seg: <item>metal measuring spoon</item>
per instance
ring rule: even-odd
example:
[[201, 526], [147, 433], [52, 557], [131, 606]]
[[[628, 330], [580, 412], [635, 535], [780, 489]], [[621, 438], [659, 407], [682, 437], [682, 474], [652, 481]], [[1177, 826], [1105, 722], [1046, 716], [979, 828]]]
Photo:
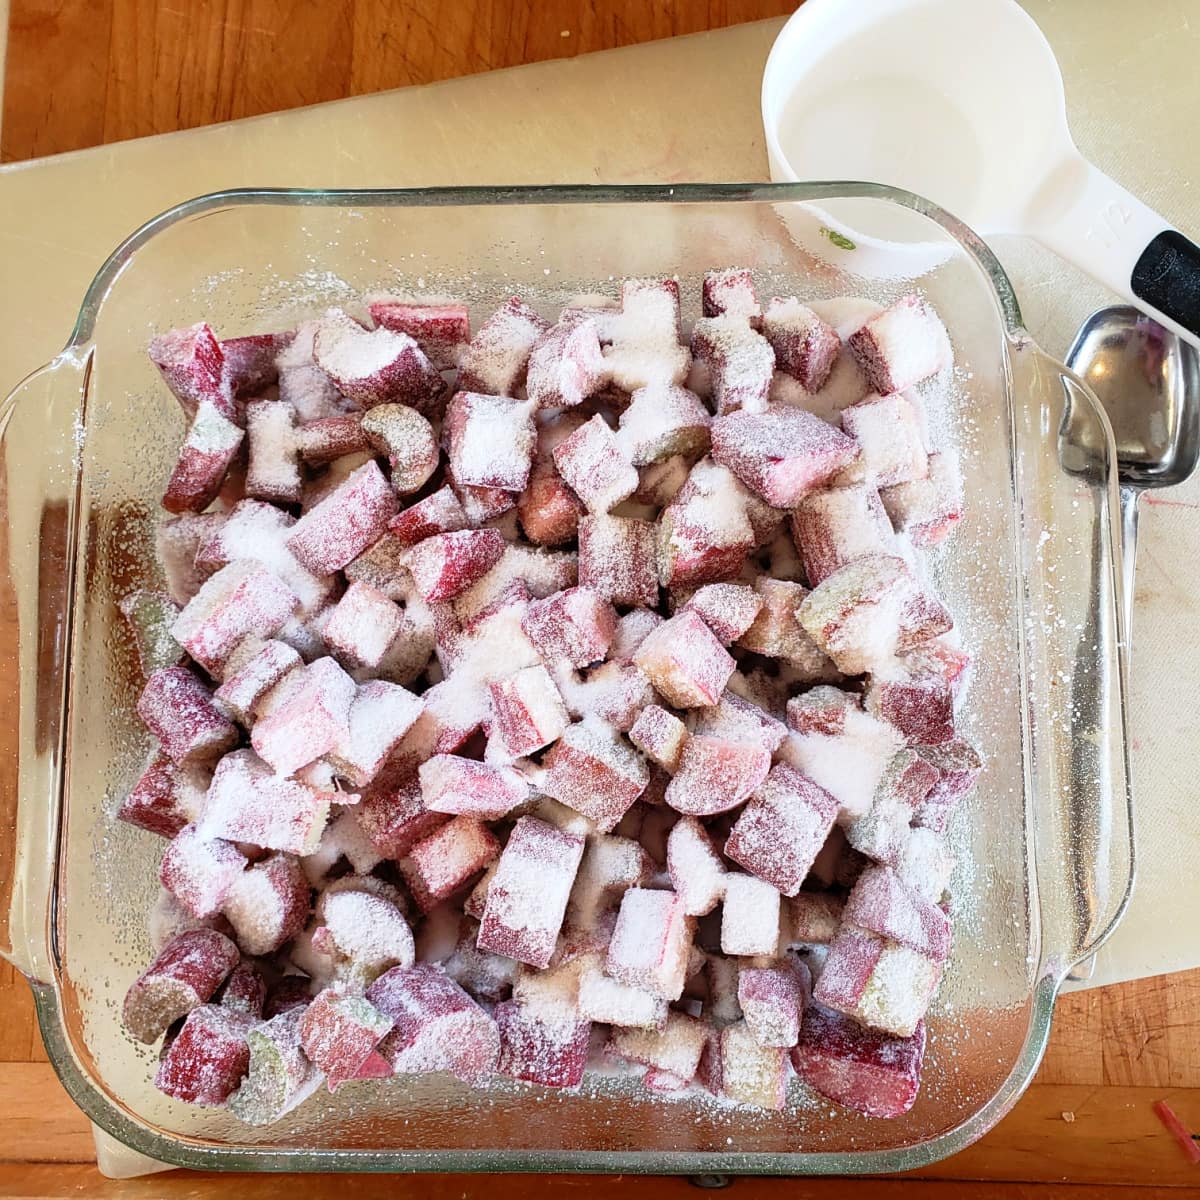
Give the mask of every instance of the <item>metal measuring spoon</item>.
[[1123, 641], [1128, 655], [1132, 629], [1139, 496], [1143, 491], [1180, 484], [1190, 476], [1200, 461], [1200, 353], [1191, 345], [1132, 306], [1113, 306], [1093, 312], [1080, 329], [1066, 356], [1066, 364], [1088, 383], [1110, 419], [1116, 445], [1122, 521], [1122, 572], [1124, 611]]
[[[1122, 525], [1123, 652], [1128, 660], [1132, 629], [1139, 498], [1143, 491], [1180, 484], [1190, 476], [1200, 459], [1200, 357], [1194, 347], [1131, 306], [1115, 306], [1095, 311], [1080, 329], [1066, 357], [1066, 364], [1089, 384], [1110, 419], [1116, 448]], [[1096, 963], [1094, 955], [1074, 966], [1067, 978], [1081, 983], [1091, 977]], [[1093, 882], [1087, 875], [1076, 882], [1088, 913], [1096, 910]], [[1078, 822], [1079, 836], [1093, 841], [1101, 836], [1085, 813]], [[1099, 862], [1104, 848], [1097, 844], [1089, 858]], [[1078, 744], [1076, 753], [1086, 760], [1089, 748]]]

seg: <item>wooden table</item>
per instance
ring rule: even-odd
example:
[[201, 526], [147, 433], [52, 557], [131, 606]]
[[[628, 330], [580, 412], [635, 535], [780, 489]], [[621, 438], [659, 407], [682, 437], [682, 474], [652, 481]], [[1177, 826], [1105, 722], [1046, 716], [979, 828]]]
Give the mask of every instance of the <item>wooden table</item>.
[[[552, 57], [569, 55], [786, 13], [792, 0], [538, 0], [536, 7], [517, 0], [308, 0], [12, 0], [0, 157], [9, 161]], [[1049, 1053], [1035, 1083], [1011, 1115], [970, 1150], [920, 1173], [925, 1182], [905, 1179], [849, 1182], [737, 1180], [733, 1187], [747, 1200], [788, 1189], [789, 1196], [887, 1198], [926, 1192], [966, 1200], [1032, 1196], [1135, 1195], [1146, 1200], [1200, 1186], [1200, 1175], [1152, 1115], [1152, 1102], [1165, 1097], [1191, 1129], [1200, 1128], [1200, 970], [1066, 996], [1059, 1004]], [[58, 1085], [41, 1047], [25, 982], [0, 965], [0, 1198], [88, 1194], [121, 1197], [215, 1196], [226, 1190], [247, 1198], [294, 1194], [297, 1180], [285, 1176], [238, 1179], [183, 1173], [112, 1183], [98, 1178], [88, 1125]], [[353, 1186], [361, 1200], [382, 1196], [465, 1197], [524, 1194], [532, 1179], [440, 1176], [405, 1179], [360, 1177]], [[539, 1178], [534, 1191], [547, 1197], [611, 1191], [658, 1197], [689, 1194], [686, 1181]], [[306, 1196], [332, 1195], [345, 1187], [344, 1179], [311, 1177], [302, 1184]], [[1179, 924], [1186, 931], [1194, 914], [1181, 914]]]

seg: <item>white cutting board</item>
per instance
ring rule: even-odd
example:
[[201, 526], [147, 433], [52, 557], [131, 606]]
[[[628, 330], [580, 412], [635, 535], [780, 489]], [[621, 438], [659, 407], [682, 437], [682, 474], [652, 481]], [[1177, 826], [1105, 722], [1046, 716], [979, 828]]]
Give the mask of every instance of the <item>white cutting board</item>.
[[[781, 21], [771, 22], [364, 98], [201, 130], [120, 144], [0, 169], [0, 393], [54, 354], [66, 337], [85, 286], [109, 250], [144, 219], [191, 195], [233, 186], [415, 186], [480, 183], [743, 181], [768, 178], [757, 101], [762, 65]], [[1125, 923], [1101, 953], [1093, 985], [1200, 965], [1200, 935], [1185, 933], [1200, 905], [1200, 768], [1196, 749], [1200, 715], [1186, 685], [1200, 678], [1200, 644], [1193, 638], [1200, 559], [1200, 479], [1143, 511], [1131, 719], [1141, 858], [1139, 886]], [[1200, 26], [1187, 27], [1188, 0], [1156, 0], [1151, 11], [1123, 0], [1093, 0], [1086, 6], [1028, 0], [1062, 60], [1073, 127], [1083, 152], [1192, 235], [1200, 234], [1200, 196], [1187, 185], [1200, 177], [1200, 145], [1189, 118], [1197, 111]], [[1094, 284], [1030, 244], [1010, 239], [996, 246], [1014, 277], [1030, 329], [1049, 351], [1062, 355], [1082, 317], [1108, 299]]]

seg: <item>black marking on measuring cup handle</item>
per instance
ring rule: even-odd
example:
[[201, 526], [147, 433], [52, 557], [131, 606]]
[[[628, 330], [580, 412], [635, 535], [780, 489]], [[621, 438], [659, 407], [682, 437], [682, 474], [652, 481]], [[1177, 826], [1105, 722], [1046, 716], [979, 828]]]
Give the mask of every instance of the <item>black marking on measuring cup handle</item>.
[[1167, 230], [1153, 237], [1132, 270], [1131, 287], [1135, 295], [1196, 335], [1200, 337], [1200, 247], [1177, 231]]

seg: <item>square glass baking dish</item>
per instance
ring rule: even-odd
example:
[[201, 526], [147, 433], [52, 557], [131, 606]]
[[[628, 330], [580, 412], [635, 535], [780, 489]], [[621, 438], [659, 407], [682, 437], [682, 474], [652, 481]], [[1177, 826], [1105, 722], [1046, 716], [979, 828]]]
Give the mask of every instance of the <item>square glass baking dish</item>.
[[[65, 351], [15, 389], [0, 412], [0, 467], [8, 495], [0, 582], [17, 620], [0, 624], [17, 667], [3, 676], [7, 719], [19, 723], [19, 757], [0, 805], [0, 950], [30, 978], [47, 1052], [68, 1091], [95, 1124], [125, 1145], [162, 1162], [211, 1170], [878, 1173], [921, 1166], [966, 1146], [1002, 1117], [1030, 1081], [1045, 1047], [1056, 993], [1071, 964], [1091, 953], [1118, 920], [1132, 884], [1133, 864], [1117, 578], [1119, 545], [1112, 433], [1087, 387], [1032, 343], [1001, 265], [972, 232], [920, 197], [871, 184], [826, 184], [341, 191], [250, 190], [199, 197], [149, 222], [113, 254], [92, 283]], [[692, 319], [705, 269], [750, 265], [764, 294], [863, 295], [886, 302], [916, 287], [939, 308], [955, 345], [955, 378], [928, 402], [963, 455], [969, 505], [961, 530], [930, 565], [976, 659], [963, 721], [988, 767], [951, 831], [959, 862], [952, 886], [956, 949], [931, 1017], [925, 1079], [915, 1108], [899, 1121], [870, 1120], [796, 1090], [783, 1113], [651, 1100], [620, 1080], [604, 1079], [571, 1096], [516, 1084], [478, 1093], [439, 1076], [354, 1086], [314, 1098], [281, 1123], [261, 1130], [166, 1099], [151, 1087], [154, 1052], [123, 1035], [118, 1014], [124, 990], [150, 956], [145, 926], [161, 843], [111, 818], [147, 747], [133, 709], [141, 679], [115, 604], [122, 593], [157, 576], [152, 548], [159, 496], [184, 425], [144, 351], [155, 331], [208, 318], [221, 336], [276, 328], [376, 290], [465, 296], [477, 315], [515, 291], [548, 311], [583, 290], [615, 293], [622, 275], [677, 275]], [[862, 246], [818, 226], [806, 201], [865, 233]]]

